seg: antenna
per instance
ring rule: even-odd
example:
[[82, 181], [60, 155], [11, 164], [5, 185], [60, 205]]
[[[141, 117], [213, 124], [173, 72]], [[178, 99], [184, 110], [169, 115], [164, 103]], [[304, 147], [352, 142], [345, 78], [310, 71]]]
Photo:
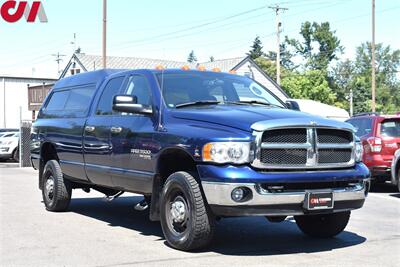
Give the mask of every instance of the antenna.
[[66, 56], [67, 55], [63, 55], [58, 52], [57, 54], [52, 54], [53, 57], [56, 57], [55, 61], [57, 62], [58, 68], [58, 74], [60, 74], [60, 63], [64, 60], [61, 58]]

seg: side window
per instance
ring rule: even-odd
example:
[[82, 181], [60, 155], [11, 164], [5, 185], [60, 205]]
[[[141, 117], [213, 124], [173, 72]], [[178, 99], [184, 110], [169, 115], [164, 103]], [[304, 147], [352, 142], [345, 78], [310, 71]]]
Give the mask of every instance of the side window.
[[127, 95], [133, 95], [137, 97], [137, 100], [138, 104], [147, 105], [147, 106], [151, 105], [151, 92], [146, 79], [145, 77], [137, 75], [135, 75], [130, 77], [127, 86], [125, 93]]
[[76, 89], [71, 90], [69, 97], [65, 106], [65, 110], [68, 111], [87, 111], [95, 91], [95, 87], [86, 87], [82, 88]]
[[45, 111], [54, 111], [63, 110], [65, 106], [67, 100], [70, 93], [70, 91], [59, 91], [53, 93], [45, 109], [47, 110]]
[[112, 79], [111, 79], [106, 86], [101, 96], [97, 107], [96, 114], [97, 115], [113, 115], [112, 104], [114, 96], [118, 94], [122, 84], [124, 80], [124, 77], [120, 77]]

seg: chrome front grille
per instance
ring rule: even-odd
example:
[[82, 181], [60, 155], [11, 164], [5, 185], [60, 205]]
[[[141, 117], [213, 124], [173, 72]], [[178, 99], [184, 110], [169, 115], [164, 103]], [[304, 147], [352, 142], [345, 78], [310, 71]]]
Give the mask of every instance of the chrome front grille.
[[338, 168], [349, 167], [355, 165], [354, 154], [354, 136], [352, 131], [339, 129], [310, 127], [300, 127], [296, 128], [284, 128], [272, 129], [261, 132], [255, 132], [256, 140], [256, 156], [253, 162], [253, 166], [257, 168], [280, 169], [315, 169]]

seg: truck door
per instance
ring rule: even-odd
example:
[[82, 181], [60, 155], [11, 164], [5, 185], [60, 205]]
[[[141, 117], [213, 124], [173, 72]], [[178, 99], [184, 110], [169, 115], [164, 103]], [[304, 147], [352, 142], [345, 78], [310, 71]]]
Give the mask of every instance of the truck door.
[[114, 78], [108, 82], [100, 96], [98, 103], [93, 114], [87, 119], [84, 131], [84, 153], [86, 174], [89, 180], [94, 184], [113, 187], [111, 176], [111, 157], [112, 147], [110, 137], [111, 139], [111, 124], [114, 113], [112, 110], [112, 103], [114, 95], [118, 94], [124, 80], [124, 76], [120, 77]]
[[[152, 157], [159, 149], [159, 145], [153, 138], [156, 122], [153, 115], [129, 114], [120, 113], [119, 115], [113, 116], [111, 130], [112, 158], [112, 179], [115, 186], [141, 193], [151, 193], [152, 189], [153, 173], [154, 168], [153, 164]], [[141, 75], [132, 75], [128, 77], [125, 88], [122, 90], [122, 94], [136, 96], [139, 104], [152, 106], [152, 99], [151, 90], [147, 78]]]

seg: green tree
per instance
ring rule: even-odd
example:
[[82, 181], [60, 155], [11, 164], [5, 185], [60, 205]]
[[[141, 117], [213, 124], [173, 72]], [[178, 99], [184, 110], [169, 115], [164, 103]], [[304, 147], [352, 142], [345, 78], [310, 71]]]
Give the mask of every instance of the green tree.
[[195, 55], [194, 51], [192, 50], [189, 54], [187, 61], [189, 63], [194, 63], [198, 61], [196, 56]]
[[[339, 101], [344, 102], [346, 94], [352, 89], [354, 97], [354, 113], [371, 112], [371, 87], [372, 81], [371, 76], [372, 66], [371, 67], [372, 54], [371, 43], [362, 43], [356, 50], [356, 59], [352, 62], [341, 62], [334, 70], [333, 77], [335, 88]], [[400, 50], [393, 50], [388, 46], [383, 46], [383, 44], [376, 44], [376, 82], [377, 86], [376, 93], [376, 97], [377, 111], [384, 113], [392, 113], [400, 110], [400, 82], [397, 76], [397, 71], [400, 66]]]
[[214, 62], [215, 60], [214, 56], [210, 56], [209, 61], [210, 62]]
[[277, 71], [275, 62], [267, 58], [263, 57], [258, 57], [260, 58], [255, 59], [255, 61], [260, 68], [269, 76], [274, 79], [275, 79], [276, 75], [276, 71]]
[[[287, 43], [283, 43], [281, 44], [280, 45], [280, 53], [281, 63], [280, 61], [281, 66], [289, 70], [292, 70], [297, 68], [298, 66], [295, 65], [292, 60], [293, 56], [293, 55], [288, 48], [288, 44]], [[276, 63], [276, 54], [278, 54], [274, 51], [269, 51], [266, 56], [266, 58], [272, 61], [275, 61]]]
[[[347, 59], [344, 61], [339, 63], [334, 67], [329, 79], [329, 83], [331, 88], [333, 89], [336, 94], [337, 98], [336, 106], [349, 110], [350, 94], [354, 86], [353, 82], [355, 75], [355, 65], [353, 61]], [[354, 91], [353, 94], [354, 97]]]
[[335, 36], [336, 32], [330, 29], [330, 23], [326, 22], [319, 24], [316, 22], [305, 21], [301, 27], [300, 34], [303, 40], [289, 39], [286, 35], [285, 42], [294, 50], [294, 54], [301, 56], [306, 63], [304, 67], [307, 69], [315, 69], [327, 71], [330, 63], [337, 58], [338, 54], [342, 53], [344, 49], [340, 44], [340, 40]]
[[325, 77], [325, 72], [320, 70], [307, 70], [303, 73], [293, 72], [284, 78], [282, 80], [281, 86], [292, 98], [309, 99], [321, 102], [326, 104], [333, 105], [336, 101], [336, 95], [330, 87], [328, 82]]
[[262, 52], [263, 48], [262, 43], [259, 36], [257, 36], [253, 42], [253, 43], [249, 52], [249, 53], [246, 54], [251, 57], [253, 60], [265, 55], [263, 51]]

